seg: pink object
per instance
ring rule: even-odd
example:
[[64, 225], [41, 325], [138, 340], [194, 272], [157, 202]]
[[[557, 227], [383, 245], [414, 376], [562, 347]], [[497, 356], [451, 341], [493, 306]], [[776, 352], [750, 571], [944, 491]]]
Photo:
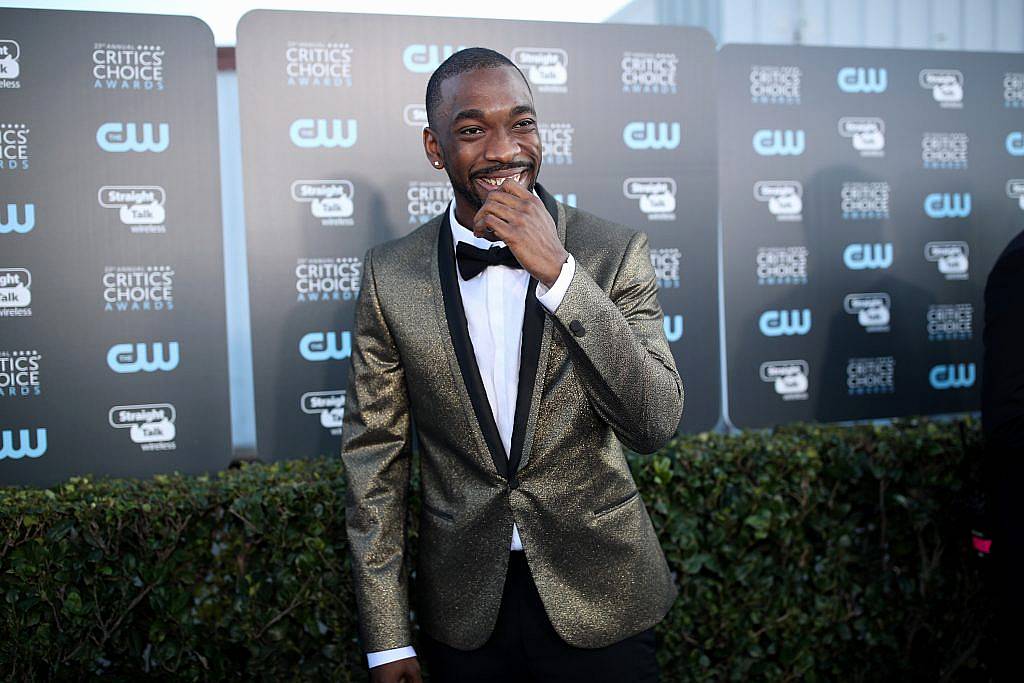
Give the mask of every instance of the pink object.
[[972, 542], [974, 549], [981, 553], [987, 554], [990, 552], [992, 540], [988, 539], [984, 539], [973, 535]]

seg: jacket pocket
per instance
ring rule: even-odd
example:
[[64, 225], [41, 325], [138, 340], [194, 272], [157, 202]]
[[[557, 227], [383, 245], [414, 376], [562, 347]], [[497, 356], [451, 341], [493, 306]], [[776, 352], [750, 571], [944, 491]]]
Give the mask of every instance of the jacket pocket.
[[423, 501], [422, 506], [423, 510], [428, 513], [447, 522], [452, 523], [454, 522], [454, 518], [451, 514], [434, 507]]
[[594, 517], [600, 517], [609, 513], [626, 505], [639, 496], [639, 491], [635, 488], [630, 494], [623, 498], [597, 509], [593, 511]]

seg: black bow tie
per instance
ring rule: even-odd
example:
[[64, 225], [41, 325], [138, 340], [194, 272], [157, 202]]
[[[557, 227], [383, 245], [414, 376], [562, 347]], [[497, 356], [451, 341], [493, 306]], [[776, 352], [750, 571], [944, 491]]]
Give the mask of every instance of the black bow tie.
[[514, 268], [522, 268], [509, 247], [499, 247], [495, 245], [485, 250], [460, 241], [456, 246], [456, 259], [459, 272], [463, 280], [470, 280], [485, 270], [489, 265], [502, 265]]

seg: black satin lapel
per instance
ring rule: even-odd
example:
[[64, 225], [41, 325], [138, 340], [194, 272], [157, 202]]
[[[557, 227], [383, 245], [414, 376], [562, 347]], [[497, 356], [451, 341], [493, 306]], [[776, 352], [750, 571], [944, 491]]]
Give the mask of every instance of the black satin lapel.
[[[545, 317], [542, 304], [537, 300], [536, 294], [537, 280], [531, 277], [526, 296], [522, 336], [516, 407], [511, 445], [512, 451], [509, 464], [510, 484], [516, 486], [516, 474], [522, 459], [524, 442], [532, 404], [533, 392], [540, 356]], [[543, 203], [557, 225], [558, 220], [557, 205], [553, 197], [538, 183], [535, 187]]]
[[511, 446], [512, 452], [509, 463], [510, 485], [514, 488], [517, 484], [517, 471], [522, 458], [523, 446], [532, 403], [534, 385], [539, 361], [544, 320], [542, 305], [536, 298], [537, 280], [531, 278], [527, 291], [522, 334], [518, 388]]
[[[449, 214], [446, 209], [438, 240], [438, 269], [448, 326], [461, 374], [466, 386], [474, 412], [498, 472], [503, 477], [508, 478], [509, 464], [483, 385], [468, 329], [468, 324], [457, 279], [455, 256]], [[517, 399], [516, 425], [518, 423], [518, 403]]]

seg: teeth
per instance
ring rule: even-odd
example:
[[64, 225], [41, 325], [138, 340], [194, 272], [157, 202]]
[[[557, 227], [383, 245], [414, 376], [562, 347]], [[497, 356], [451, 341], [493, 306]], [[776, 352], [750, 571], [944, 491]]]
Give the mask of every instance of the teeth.
[[520, 178], [521, 173], [518, 173], [512, 176], [493, 178], [481, 178], [486, 182], [497, 187], [502, 185], [505, 181], [511, 178], [518, 182]]

